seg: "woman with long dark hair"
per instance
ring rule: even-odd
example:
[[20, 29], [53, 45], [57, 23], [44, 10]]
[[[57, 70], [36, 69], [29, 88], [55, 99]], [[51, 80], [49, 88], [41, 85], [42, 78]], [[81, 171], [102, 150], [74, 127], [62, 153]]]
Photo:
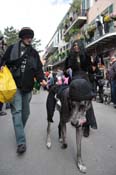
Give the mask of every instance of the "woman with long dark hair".
[[[67, 58], [66, 57], [65, 66], [65, 70], [72, 70], [72, 79], [75, 79], [79, 77], [77, 76], [80, 76], [87, 79], [89, 82], [88, 73], [89, 75], [92, 71], [92, 65], [90, 55], [89, 57], [86, 51], [82, 42], [77, 40], [73, 42], [70, 52]], [[93, 129], [97, 129], [97, 125], [94, 112], [93, 107], [93, 105], [87, 112], [86, 116], [87, 120], [87, 121], [84, 125], [83, 130], [84, 128], [84, 133], [83, 133], [85, 137], [88, 137], [89, 135], [90, 129], [90, 125]]]

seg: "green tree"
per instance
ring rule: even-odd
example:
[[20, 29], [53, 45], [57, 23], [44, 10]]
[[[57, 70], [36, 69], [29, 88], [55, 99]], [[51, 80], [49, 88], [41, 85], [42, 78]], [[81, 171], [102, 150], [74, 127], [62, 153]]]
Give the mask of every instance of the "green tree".
[[[12, 26], [10, 27], [5, 28], [4, 32], [4, 36], [7, 44], [8, 46], [17, 42], [18, 40], [19, 42], [19, 38], [18, 35], [19, 31], [13, 28], [15, 27]], [[39, 52], [40, 52], [39, 47], [41, 44], [41, 40], [37, 40], [35, 37], [32, 42], [32, 46]]]
[[18, 30], [14, 29], [14, 27], [12, 26], [10, 27], [8, 27], [4, 29], [4, 35], [6, 42], [8, 46], [12, 44], [13, 44], [19, 40], [18, 35]]
[[32, 46], [39, 52], [41, 52], [39, 49], [39, 48], [41, 45], [41, 40], [39, 39], [38, 41], [35, 37], [32, 42]]
[[71, 3], [71, 8], [74, 10], [72, 11], [79, 12], [81, 8], [81, 0], [73, 0], [72, 5]]

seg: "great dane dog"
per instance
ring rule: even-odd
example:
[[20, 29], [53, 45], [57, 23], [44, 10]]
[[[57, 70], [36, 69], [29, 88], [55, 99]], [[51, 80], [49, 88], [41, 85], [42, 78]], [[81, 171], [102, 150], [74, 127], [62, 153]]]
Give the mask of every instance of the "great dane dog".
[[[86, 171], [87, 169], [82, 160], [81, 151], [82, 130], [83, 123], [84, 124], [86, 121], [86, 112], [91, 106], [91, 101], [93, 96], [91, 92], [91, 88], [89, 86], [87, 81], [83, 79], [75, 79], [77, 80], [73, 80], [69, 87], [63, 90], [60, 100], [61, 102], [61, 108], [57, 103], [58, 109], [60, 115], [59, 130], [59, 141], [62, 142], [62, 148], [65, 149], [67, 148], [66, 131], [66, 123], [69, 122], [73, 125], [76, 130], [76, 135], [77, 153], [77, 166], [82, 173], [86, 173]], [[48, 122], [47, 131], [47, 136], [46, 145], [48, 149], [50, 149], [52, 145], [51, 143], [51, 139], [50, 135], [51, 131], [51, 124], [52, 123]]]

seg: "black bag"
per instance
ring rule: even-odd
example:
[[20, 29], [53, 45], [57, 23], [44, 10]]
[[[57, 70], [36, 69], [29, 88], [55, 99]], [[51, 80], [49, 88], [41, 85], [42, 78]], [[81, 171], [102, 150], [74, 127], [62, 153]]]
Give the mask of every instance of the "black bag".
[[28, 47], [27, 51], [19, 58], [16, 60], [10, 62], [10, 65], [8, 65], [9, 68], [12, 73], [14, 78], [19, 78], [21, 76], [21, 72], [20, 67], [22, 63], [23, 60], [27, 57], [28, 57], [30, 51], [30, 47]]

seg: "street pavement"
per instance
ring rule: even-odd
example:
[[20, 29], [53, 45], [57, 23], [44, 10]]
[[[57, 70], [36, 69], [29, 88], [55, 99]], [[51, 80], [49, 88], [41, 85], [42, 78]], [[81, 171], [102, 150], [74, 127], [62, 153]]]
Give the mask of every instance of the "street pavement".
[[[73, 127], [68, 123], [68, 134], [67, 138], [68, 142], [68, 147], [65, 151], [61, 149], [61, 145], [58, 141], [58, 136], [57, 132], [58, 124], [58, 113], [56, 110], [54, 117], [54, 123], [52, 126], [52, 131], [51, 135], [52, 139], [52, 148], [49, 150], [47, 149], [45, 144], [46, 138], [46, 128], [47, 124], [46, 119], [46, 109], [45, 104], [47, 92], [40, 92], [42, 93], [33, 96], [31, 103], [31, 114], [25, 129], [27, 141], [27, 152], [22, 156], [18, 156], [16, 153], [16, 147], [15, 138], [11, 115], [9, 110], [7, 110], [8, 115], [6, 116], [0, 117], [0, 175], [78, 175], [82, 174], [78, 170], [76, 164], [76, 146], [75, 131]], [[98, 130], [91, 130], [90, 137], [88, 138], [83, 138], [82, 145], [82, 153], [84, 162], [87, 167], [87, 175], [116, 175], [116, 110], [110, 105], [106, 105], [94, 102], [94, 107], [97, 120], [98, 124]]]

